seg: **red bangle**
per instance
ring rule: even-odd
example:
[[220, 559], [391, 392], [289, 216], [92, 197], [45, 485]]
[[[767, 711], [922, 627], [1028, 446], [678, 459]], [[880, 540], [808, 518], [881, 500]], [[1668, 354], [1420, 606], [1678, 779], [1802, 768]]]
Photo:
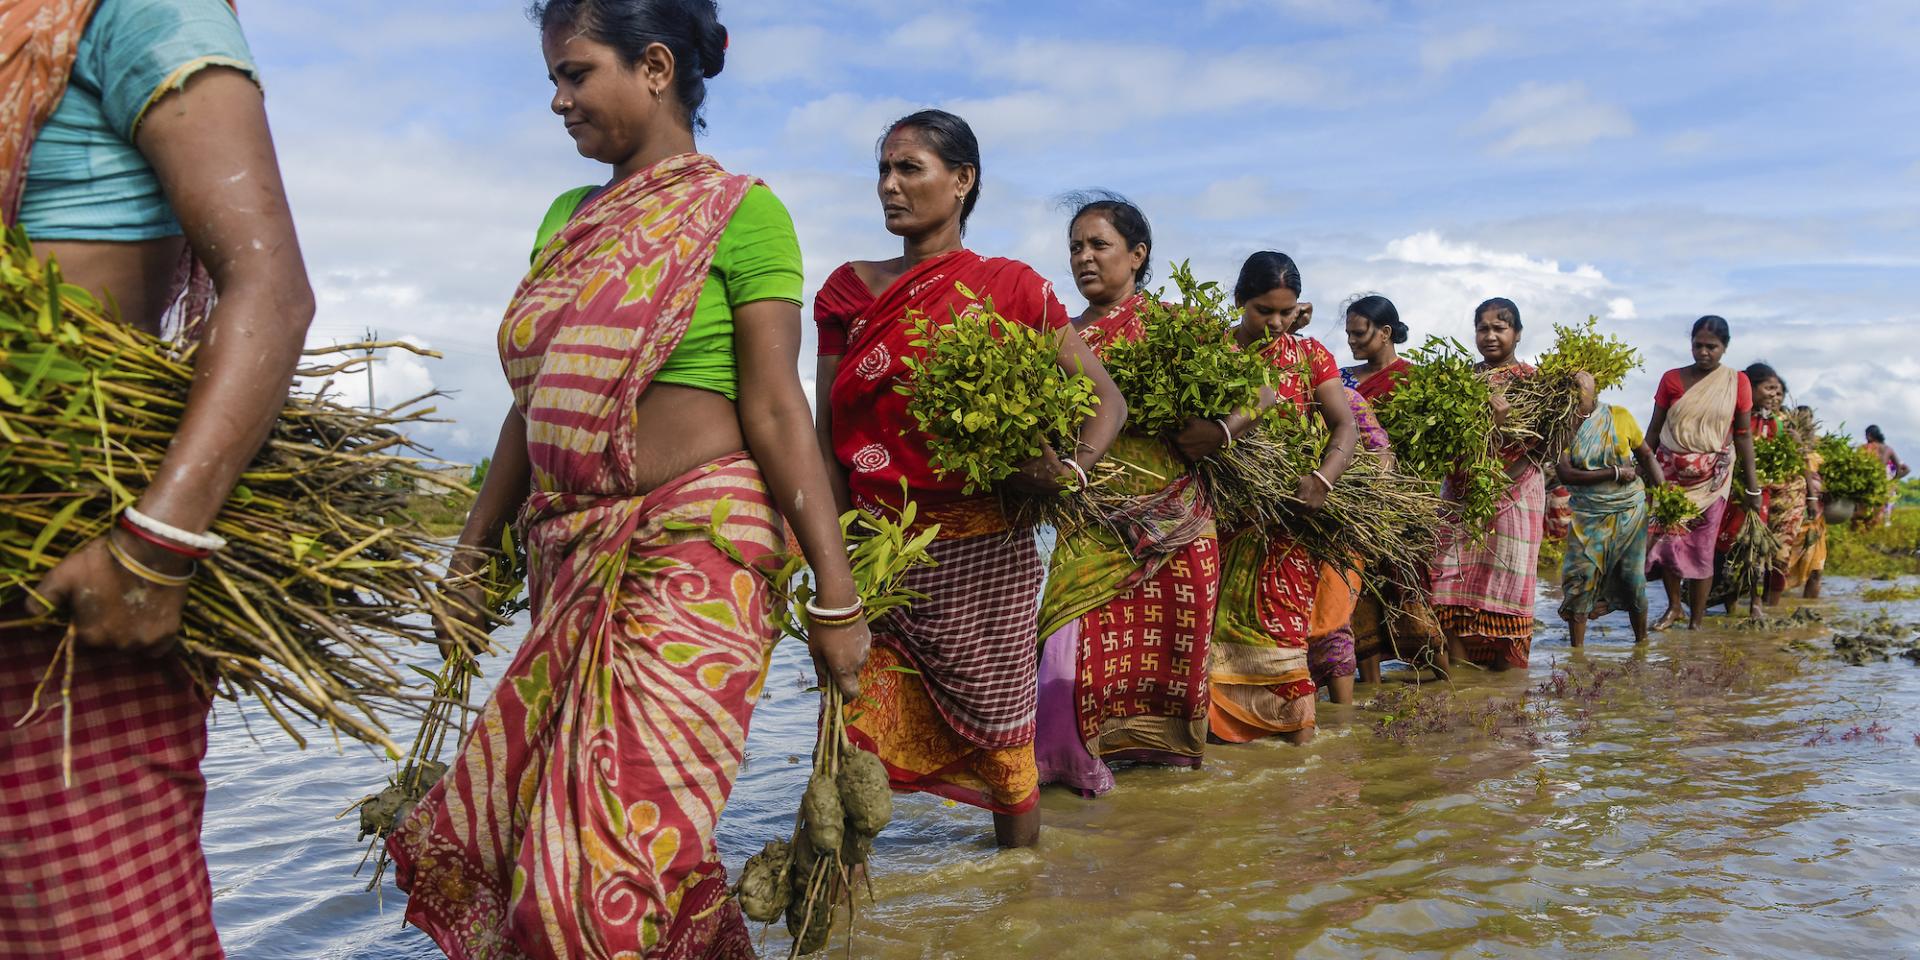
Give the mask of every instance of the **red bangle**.
[[122, 514], [118, 520], [119, 528], [126, 531], [147, 543], [179, 556], [199, 561], [210, 558], [214, 551], [189, 547], [169, 541], [141, 528], [130, 521]]

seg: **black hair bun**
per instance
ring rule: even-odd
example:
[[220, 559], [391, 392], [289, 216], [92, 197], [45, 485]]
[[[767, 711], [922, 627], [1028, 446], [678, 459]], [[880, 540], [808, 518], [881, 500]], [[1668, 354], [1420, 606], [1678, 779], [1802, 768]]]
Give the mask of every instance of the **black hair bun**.
[[1408, 327], [1404, 322], [1396, 321], [1390, 325], [1391, 335], [1391, 342], [1396, 345], [1405, 343], [1409, 340], [1410, 332]]
[[728, 37], [727, 29], [723, 25], [716, 22], [705, 33], [699, 50], [703, 77], [709, 79], [713, 78], [720, 74], [724, 68]]

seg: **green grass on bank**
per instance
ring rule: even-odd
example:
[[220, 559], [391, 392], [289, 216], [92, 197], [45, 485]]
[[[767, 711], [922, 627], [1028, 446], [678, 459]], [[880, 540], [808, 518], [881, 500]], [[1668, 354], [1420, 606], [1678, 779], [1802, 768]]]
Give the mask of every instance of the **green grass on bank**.
[[[1890, 526], [1861, 529], [1846, 524], [1829, 527], [1829, 552], [1825, 575], [1883, 580], [1909, 576], [1920, 576], [1920, 503], [1909, 504], [1903, 500], [1895, 509]], [[1557, 582], [1565, 546], [1564, 542], [1549, 538], [1543, 542], [1539, 562], [1539, 573], [1543, 578]]]

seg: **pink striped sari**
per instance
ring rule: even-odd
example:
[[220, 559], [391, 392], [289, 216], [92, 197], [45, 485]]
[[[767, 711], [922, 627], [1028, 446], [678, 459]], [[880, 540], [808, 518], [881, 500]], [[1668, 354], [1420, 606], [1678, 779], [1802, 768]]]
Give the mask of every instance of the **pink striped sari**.
[[[720, 458], [648, 492], [635, 479], [634, 405], [688, 326], [719, 236], [754, 179], [726, 174], [709, 157], [672, 157], [615, 185], [586, 207], [541, 253], [501, 325], [501, 351], [517, 405], [526, 417], [534, 488], [520, 522], [530, 561], [531, 626], [527, 638], [445, 775], [388, 840], [400, 886], [411, 894], [406, 915], [454, 958], [615, 958], [752, 957], [743, 919], [730, 900], [712, 836], [739, 765], [774, 636], [766, 581], [750, 566], [781, 549], [780, 524], [755, 464], [743, 453]], [[742, 556], [732, 558], [714, 541], [730, 539]]]

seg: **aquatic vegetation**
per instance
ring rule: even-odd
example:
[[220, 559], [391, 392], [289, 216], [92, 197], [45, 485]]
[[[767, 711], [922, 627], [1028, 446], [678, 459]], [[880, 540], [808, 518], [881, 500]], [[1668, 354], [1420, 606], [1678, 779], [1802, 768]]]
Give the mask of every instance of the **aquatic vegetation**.
[[1745, 597], [1756, 601], [1783, 550], [1781, 542], [1768, 524], [1760, 521], [1758, 515], [1748, 515], [1726, 554], [1724, 569], [1724, 580], [1735, 598]]
[[1585, 372], [1593, 378], [1598, 392], [1618, 385], [1629, 372], [1643, 365], [1639, 352], [1618, 337], [1603, 335], [1597, 330], [1597, 317], [1589, 316], [1583, 325], [1554, 324], [1555, 346], [1537, 360], [1535, 374], [1511, 382], [1504, 391], [1511, 409], [1499, 432], [1508, 443], [1528, 446], [1531, 458], [1544, 467], [1556, 460], [1567, 448], [1577, 427], [1580, 391], [1576, 375]]
[[1885, 587], [1868, 587], [1861, 592], [1861, 597], [1864, 601], [1881, 603], [1920, 600], [1920, 584], [1907, 584]]

